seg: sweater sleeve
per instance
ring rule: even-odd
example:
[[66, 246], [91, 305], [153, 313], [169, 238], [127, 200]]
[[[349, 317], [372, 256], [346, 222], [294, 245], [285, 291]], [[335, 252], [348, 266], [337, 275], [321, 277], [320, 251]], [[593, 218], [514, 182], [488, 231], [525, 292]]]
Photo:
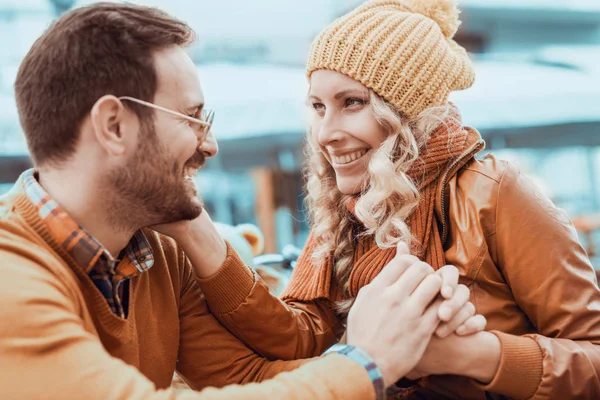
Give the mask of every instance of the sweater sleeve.
[[[260, 354], [271, 359], [291, 360], [318, 356], [339, 340], [344, 330], [344, 326], [335, 313], [328, 299], [318, 299], [310, 301], [299, 301], [292, 299], [281, 300], [270, 293], [266, 284], [248, 267], [243, 264], [230, 246], [226, 263], [212, 276], [204, 279], [196, 278], [202, 289], [209, 307], [218, 320], [246, 344]], [[295, 274], [291, 280], [297, 279]]]
[[574, 398], [600, 398], [600, 294], [593, 269], [577, 237], [576, 231], [564, 212], [553, 205], [550, 200], [538, 191], [533, 183], [510, 165], [499, 182], [495, 240], [497, 262], [519, 306], [526, 314], [538, 333], [518, 336], [493, 331], [500, 340], [502, 349], [499, 369], [494, 380], [483, 389], [519, 399]]
[[[312, 398], [317, 399], [364, 399], [375, 398], [375, 389], [366, 369], [348, 357], [337, 355], [328, 356], [302, 366], [295, 371], [282, 374], [264, 383], [239, 386], [228, 386], [221, 389], [207, 388], [200, 392], [165, 390], [157, 390], [154, 384], [133, 367], [107, 353], [96, 334], [86, 329], [79, 314], [81, 305], [76, 294], [71, 292], [58, 277], [42, 266], [15, 252], [0, 250], [0, 371], [0, 391], [3, 399], [31, 399], [152, 400], [202, 400], [279, 398], [284, 399]], [[196, 296], [198, 303], [184, 306], [182, 328], [182, 351], [179, 366], [188, 381], [198, 387], [221, 386], [228, 382], [243, 382], [271, 378], [278, 372], [298, 367], [301, 363], [270, 362], [256, 355], [231, 335], [202, 308], [200, 295], [192, 284], [186, 297]], [[215, 348], [213, 341], [217, 336], [223, 347]]]

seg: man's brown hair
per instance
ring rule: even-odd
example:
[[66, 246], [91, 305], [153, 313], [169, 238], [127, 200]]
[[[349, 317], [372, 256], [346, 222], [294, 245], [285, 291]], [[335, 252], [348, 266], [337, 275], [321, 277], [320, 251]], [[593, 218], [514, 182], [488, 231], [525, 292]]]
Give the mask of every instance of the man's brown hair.
[[[129, 96], [152, 102], [158, 85], [152, 54], [156, 51], [171, 46], [182, 46], [190, 44], [194, 39], [194, 33], [188, 25], [157, 9], [129, 4], [99, 3], [93, 5], [73, 10], [54, 22], [49, 28], [33, 45], [25, 57], [19, 69], [15, 85], [15, 95], [20, 119], [27, 141], [31, 156], [35, 164], [64, 161], [73, 153], [77, 141], [80, 124], [97, 100], [104, 95]], [[152, 111], [134, 104], [126, 104], [144, 121], [152, 118]]]

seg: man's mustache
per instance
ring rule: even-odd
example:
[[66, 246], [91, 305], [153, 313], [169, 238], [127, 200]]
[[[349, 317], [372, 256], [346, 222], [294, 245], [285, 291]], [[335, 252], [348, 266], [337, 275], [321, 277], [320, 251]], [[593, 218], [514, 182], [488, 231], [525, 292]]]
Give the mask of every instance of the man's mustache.
[[206, 161], [206, 157], [200, 152], [197, 152], [186, 162], [185, 167], [190, 167], [196, 169], [203, 167]]

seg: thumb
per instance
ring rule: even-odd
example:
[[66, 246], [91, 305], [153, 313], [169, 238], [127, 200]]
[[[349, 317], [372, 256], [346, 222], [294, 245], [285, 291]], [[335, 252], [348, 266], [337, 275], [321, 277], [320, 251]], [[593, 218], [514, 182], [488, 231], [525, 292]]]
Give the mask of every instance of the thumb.
[[399, 241], [396, 248], [396, 256], [405, 255], [410, 255], [410, 251], [409, 247], [405, 242], [401, 241]]
[[373, 280], [371, 284], [376, 287], [382, 287], [389, 286], [397, 280], [411, 264], [419, 261], [418, 257], [411, 256], [408, 245], [404, 242], [398, 242], [396, 250], [396, 255]]

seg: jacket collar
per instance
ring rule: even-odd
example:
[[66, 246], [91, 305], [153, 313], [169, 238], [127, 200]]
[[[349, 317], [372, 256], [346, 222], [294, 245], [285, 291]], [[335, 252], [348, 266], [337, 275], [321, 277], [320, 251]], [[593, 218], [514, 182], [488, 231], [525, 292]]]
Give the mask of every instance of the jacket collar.
[[447, 169], [442, 173], [437, 190], [435, 204], [435, 211], [438, 222], [440, 226], [442, 244], [445, 243], [448, 232], [448, 196], [448, 181], [466, 164], [475, 157], [476, 154], [485, 148], [485, 142], [478, 131], [474, 128], [466, 126], [464, 127], [469, 133], [467, 140], [468, 144], [465, 150], [454, 162], [450, 163]]

